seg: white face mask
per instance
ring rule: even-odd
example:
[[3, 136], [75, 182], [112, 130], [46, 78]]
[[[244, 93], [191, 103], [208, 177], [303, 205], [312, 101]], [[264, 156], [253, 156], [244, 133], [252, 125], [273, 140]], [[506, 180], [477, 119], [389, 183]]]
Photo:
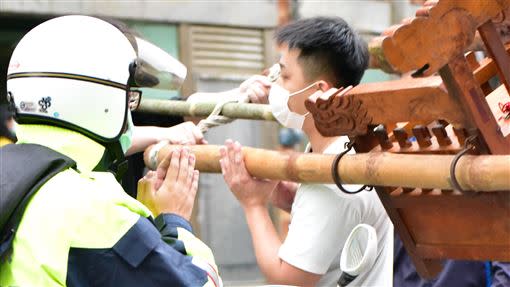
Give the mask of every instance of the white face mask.
[[127, 130], [120, 136], [119, 140], [122, 148], [123, 153], [126, 154], [127, 150], [131, 147], [132, 143], [132, 134], [134, 126], [132, 121], [131, 114], [131, 113], [128, 109]]
[[316, 85], [316, 82], [303, 89], [293, 93], [292, 94], [288, 91], [282, 87], [276, 84], [272, 84], [269, 94], [268, 99], [271, 109], [273, 116], [277, 119], [279, 123], [286, 127], [291, 128], [298, 129], [302, 129], [304, 121], [309, 112], [308, 112], [303, 115], [293, 112], [289, 109], [288, 104], [290, 97], [298, 95]]

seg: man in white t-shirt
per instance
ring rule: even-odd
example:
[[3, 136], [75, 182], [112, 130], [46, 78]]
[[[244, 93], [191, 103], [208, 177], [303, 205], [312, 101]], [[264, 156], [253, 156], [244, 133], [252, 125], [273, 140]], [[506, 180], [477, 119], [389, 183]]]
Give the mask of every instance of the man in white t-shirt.
[[[308, 286], [336, 286], [341, 274], [339, 260], [343, 246], [351, 230], [359, 223], [369, 224], [376, 229], [378, 240], [378, 256], [372, 268], [359, 275], [349, 286], [392, 286], [393, 227], [376, 193], [365, 191], [352, 195], [342, 193], [335, 185], [303, 184], [296, 190], [297, 186], [289, 183], [268, 181], [251, 177], [245, 167], [239, 143], [228, 140], [220, 150], [222, 157], [220, 161], [224, 178], [244, 210], [252, 237], [258, 265], [269, 283]], [[294, 22], [277, 31], [276, 39], [281, 55], [280, 61], [281, 73], [278, 84], [270, 85], [269, 102], [277, 119], [285, 126], [302, 129], [308, 137], [314, 153], [326, 153], [337, 154], [343, 151], [347, 137], [323, 137], [318, 131], [304, 105], [305, 100], [314, 93], [320, 93], [332, 88], [358, 84], [368, 64], [368, 54], [366, 44], [341, 18], [317, 17]], [[288, 234], [282, 244], [271, 221], [267, 208], [269, 202], [292, 213]], [[356, 186], [346, 186], [352, 190]], [[271, 162], [266, 166], [271, 169]]]

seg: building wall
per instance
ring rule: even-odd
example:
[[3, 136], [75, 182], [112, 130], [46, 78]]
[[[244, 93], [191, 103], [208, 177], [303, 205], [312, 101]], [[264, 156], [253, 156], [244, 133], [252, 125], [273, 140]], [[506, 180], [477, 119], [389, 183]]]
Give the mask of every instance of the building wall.
[[0, 13], [22, 13], [48, 15], [77, 14], [98, 15], [127, 19], [142, 19], [146, 21], [172, 22], [179, 23], [197, 23], [220, 25], [254, 27], [275, 27], [277, 18], [276, 1], [267, 0], [245, 1], [128, 1], [101, 1], [79, 0], [67, 1], [45, 0], [1, 0], [0, 5]]
[[337, 16], [341, 17], [353, 27], [362, 33], [379, 34], [392, 23], [392, 3], [385, 1], [368, 0], [358, 1], [326, 1], [304, 0], [299, 2], [298, 13], [300, 17], [307, 18], [317, 16]]

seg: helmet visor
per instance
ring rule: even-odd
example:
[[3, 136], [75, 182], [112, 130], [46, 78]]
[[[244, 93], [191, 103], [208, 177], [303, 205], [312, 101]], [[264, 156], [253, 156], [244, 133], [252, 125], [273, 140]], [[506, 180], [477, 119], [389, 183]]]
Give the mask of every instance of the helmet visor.
[[136, 66], [133, 72], [132, 77], [135, 87], [146, 88], [151, 88], [167, 90], [176, 90], [180, 88], [187, 74], [187, 69], [183, 64], [163, 50], [149, 42], [136, 36], [135, 38], [138, 52], [138, 56], [136, 62]]

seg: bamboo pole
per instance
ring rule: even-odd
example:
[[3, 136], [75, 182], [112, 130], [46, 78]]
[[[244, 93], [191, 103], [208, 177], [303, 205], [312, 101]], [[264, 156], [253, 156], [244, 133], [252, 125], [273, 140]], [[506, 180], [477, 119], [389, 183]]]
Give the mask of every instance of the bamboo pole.
[[384, 53], [382, 46], [382, 42], [384, 39], [384, 37], [374, 37], [368, 44], [368, 50], [370, 55], [369, 66], [370, 69], [379, 69], [387, 73], [392, 74], [398, 74], [399, 72], [395, 70], [387, 60]]
[[[140, 105], [137, 110], [140, 112], [157, 114], [175, 116], [207, 117], [213, 110], [217, 102], [205, 102], [191, 103], [183, 101], [169, 100], [151, 100], [147, 99], [141, 101]], [[231, 118], [241, 119], [260, 120], [275, 121], [269, 105], [260, 104], [234, 103], [228, 103], [223, 107], [221, 115]]]
[[[368, 44], [368, 48], [370, 56], [369, 67], [371, 69], [379, 69], [387, 73], [392, 74], [400, 74], [400, 72], [394, 69], [387, 59], [382, 47], [382, 43], [385, 36], [379, 36], [371, 39]], [[500, 34], [499, 34], [504, 44], [507, 45], [510, 41], [510, 33], [507, 32], [510, 25], [507, 20], [501, 23], [497, 23], [496, 26]], [[478, 32], [476, 34], [473, 41], [470, 45], [464, 52], [473, 51], [485, 51], [485, 46]]]
[[[453, 159], [453, 155], [410, 155], [381, 152], [375, 152], [350, 155], [346, 155], [340, 160], [338, 172], [343, 182], [350, 184], [364, 184], [376, 186], [390, 186], [453, 189], [449, 179], [450, 164]], [[331, 168], [335, 155], [291, 153], [243, 147], [243, 153], [247, 169], [255, 177], [261, 178], [311, 183], [333, 183]], [[466, 190], [485, 191], [493, 191], [510, 190], [510, 155], [487, 155], [475, 156], [465, 155], [458, 161], [456, 172], [456, 177], [461, 187]], [[197, 157], [196, 168], [202, 172], [215, 173], [221, 172], [219, 161], [220, 157], [219, 146], [209, 145], [188, 146]], [[178, 146], [166, 145], [148, 147], [144, 154], [145, 164], [152, 169], [170, 152]]]

